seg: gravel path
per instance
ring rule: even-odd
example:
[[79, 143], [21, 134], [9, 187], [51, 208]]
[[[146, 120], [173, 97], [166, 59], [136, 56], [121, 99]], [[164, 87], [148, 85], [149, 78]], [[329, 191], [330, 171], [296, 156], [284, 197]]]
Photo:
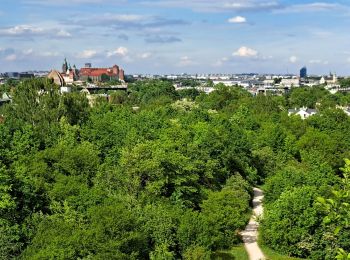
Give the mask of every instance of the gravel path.
[[262, 190], [257, 188], [254, 188], [253, 210], [253, 214], [245, 230], [241, 233], [244, 243], [246, 249], [248, 253], [249, 257], [250, 260], [262, 260], [267, 258], [264, 255], [257, 242], [258, 236], [258, 228], [259, 224], [256, 220], [256, 217], [262, 215], [263, 211], [262, 200], [264, 196]]

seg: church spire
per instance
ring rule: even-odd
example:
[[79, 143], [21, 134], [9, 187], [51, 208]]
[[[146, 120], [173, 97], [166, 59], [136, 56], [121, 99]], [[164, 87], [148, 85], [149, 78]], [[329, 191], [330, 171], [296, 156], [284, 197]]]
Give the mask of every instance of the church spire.
[[66, 73], [66, 72], [68, 68], [68, 65], [67, 60], [65, 57], [64, 62], [62, 66], [62, 72], [65, 73]]

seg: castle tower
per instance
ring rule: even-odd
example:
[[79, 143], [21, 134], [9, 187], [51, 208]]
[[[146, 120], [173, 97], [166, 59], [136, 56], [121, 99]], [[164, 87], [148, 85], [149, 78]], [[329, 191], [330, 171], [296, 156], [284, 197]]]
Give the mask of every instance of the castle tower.
[[62, 66], [62, 73], [66, 73], [68, 69], [68, 64], [66, 59], [65, 57], [64, 62]]

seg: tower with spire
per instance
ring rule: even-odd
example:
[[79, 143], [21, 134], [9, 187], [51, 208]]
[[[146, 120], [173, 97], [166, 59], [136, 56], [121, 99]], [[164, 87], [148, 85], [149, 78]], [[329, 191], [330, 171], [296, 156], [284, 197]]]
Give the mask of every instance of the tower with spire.
[[67, 73], [68, 67], [67, 59], [65, 57], [64, 62], [62, 66], [62, 73]]

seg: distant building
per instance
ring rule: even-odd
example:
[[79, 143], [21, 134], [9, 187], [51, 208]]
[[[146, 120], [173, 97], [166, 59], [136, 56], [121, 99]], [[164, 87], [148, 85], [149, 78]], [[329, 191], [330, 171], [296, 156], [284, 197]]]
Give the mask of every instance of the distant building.
[[82, 84], [82, 81], [91, 81], [98, 82], [102, 81], [106, 79], [113, 80], [119, 80], [124, 81], [124, 70], [120, 68], [116, 65], [110, 68], [92, 68], [91, 63], [86, 63], [84, 68], [78, 70], [74, 64], [72, 68], [65, 57], [62, 67], [62, 72], [58, 72], [57, 70], [53, 70], [49, 73], [47, 77], [53, 80], [55, 84], [61, 86], [61, 92], [69, 92], [72, 90], [67, 86], [74, 84]]
[[79, 69], [78, 71], [75, 65], [73, 65], [73, 69], [70, 64], [67, 63], [67, 59], [65, 58], [62, 66], [62, 70], [61, 74], [64, 80], [64, 83], [68, 85], [75, 83], [73, 82], [79, 79]]
[[333, 74], [331, 72], [329, 76], [321, 76], [323, 77], [319, 80], [319, 84], [324, 85], [324, 84], [332, 87], [334, 86], [338, 86], [338, 78], [336, 74], [334, 73]]
[[308, 68], [305, 67], [301, 68], [300, 73], [300, 78], [306, 78], [307, 76], [307, 69]]
[[65, 84], [65, 82], [63, 77], [60, 72], [57, 71], [57, 70], [53, 70], [48, 74], [47, 78], [52, 79], [55, 84], [61, 87], [63, 87]]
[[297, 78], [283, 78], [280, 83], [280, 86], [291, 88], [294, 87], [299, 87], [300, 85], [300, 80]]
[[299, 115], [303, 120], [306, 119], [311, 116], [317, 114], [317, 110], [315, 109], [311, 109], [304, 107], [298, 109], [297, 108], [293, 109], [289, 109], [288, 111], [288, 115], [290, 116], [295, 115]]
[[71, 87], [70, 85], [66, 85], [65, 78], [64, 80], [63, 74], [55, 70], [53, 70], [48, 74], [47, 78], [52, 79], [55, 84], [59, 86], [60, 86], [60, 92], [63, 93], [70, 93], [71, 91]]
[[68, 64], [66, 59], [65, 57], [64, 62], [62, 66], [62, 72], [65, 73], [67, 72], [68, 68]]
[[322, 85], [326, 84], [326, 80], [324, 76], [323, 75], [319, 82], [320, 85]]
[[19, 73], [17, 72], [9, 72], [5, 73], [6, 77], [10, 78], [11, 79], [19, 79]]
[[102, 81], [104, 76], [108, 77], [111, 79], [124, 81], [124, 70], [120, 68], [116, 65], [110, 68], [93, 68], [92, 69], [91, 64], [86, 64], [85, 68], [80, 69], [79, 75], [81, 80], [88, 81], [90, 80], [95, 82]]
[[19, 73], [19, 78], [21, 79], [32, 78], [36, 77], [34, 75], [34, 73], [24, 72], [23, 73]]

